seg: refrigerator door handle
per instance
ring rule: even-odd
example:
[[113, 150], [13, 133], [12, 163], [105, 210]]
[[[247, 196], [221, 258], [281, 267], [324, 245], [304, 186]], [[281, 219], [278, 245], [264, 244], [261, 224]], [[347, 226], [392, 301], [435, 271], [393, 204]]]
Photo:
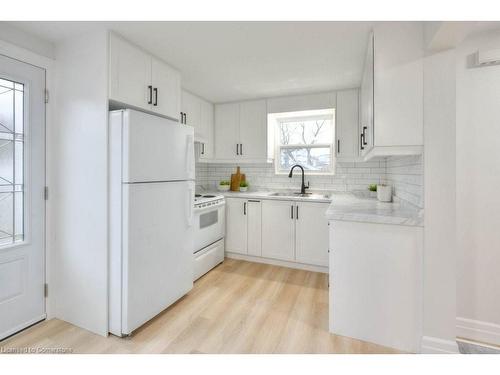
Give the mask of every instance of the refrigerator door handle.
[[186, 211], [187, 213], [187, 224], [190, 228], [193, 224], [194, 208], [194, 188], [192, 183], [189, 183], [189, 186], [187, 191], [188, 193], [187, 204], [188, 206]]
[[186, 158], [186, 170], [188, 173], [190, 179], [193, 175], [193, 168], [194, 164], [193, 160], [194, 156], [194, 139], [193, 135], [189, 134], [191, 135], [187, 135], [186, 139], [187, 143], [186, 152], [187, 153]]

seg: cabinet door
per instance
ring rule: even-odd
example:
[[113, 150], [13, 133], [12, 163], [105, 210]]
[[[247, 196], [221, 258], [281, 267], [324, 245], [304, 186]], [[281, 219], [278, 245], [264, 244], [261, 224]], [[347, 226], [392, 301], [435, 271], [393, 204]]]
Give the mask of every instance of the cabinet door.
[[262, 202], [262, 257], [291, 261], [295, 260], [295, 228], [294, 209], [295, 205], [289, 201], [266, 200]]
[[328, 221], [324, 215], [329, 205], [328, 203], [298, 202], [296, 207], [296, 261], [302, 263], [321, 266], [328, 266], [329, 260], [328, 252], [329, 240]]
[[201, 110], [201, 99], [185, 91], [182, 91], [182, 110], [185, 114], [185, 124], [189, 125], [194, 127], [195, 135], [195, 139], [199, 139], [203, 134], [203, 129], [200, 128]]
[[241, 102], [239, 111], [239, 129], [240, 157], [247, 159], [265, 159], [267, 156], [267, 108], [265, 100], [257, 100], [255, 101], [251, 101]]
[[239, 149], [237, 149], [239, 141], [239, 103], [231, 103], [227, 104], [215, 105], [215, 157], [218, 159], [232, 159], [239, 158]]
[[364, 155], [373, 148], [374, 142], [373, 133], [374, 135], [374, 118], [373, 114], [374, 106], [374, 56], [373, 35], [371, 35], [369, 41], [366, 53], [364, 70], [362, 79], [361, 92], [361, 106], [360, 110], [361, 114], [360, 128], [360, 154]]
[[356, 89], [351, 90], [339, 91], [337, 94], [336, 117], [337, 149], [337, 158], [340, 160], [352, 160], [359, 157], [359, 128], [358, 113], [359, 109], [358, 90]]
[[151, 109], [151, 102], [150, 91], [148, 87], [151, 83], [152, 78], [151, 73], [151, 57], [140, 49], [130, 44], [124, 40], [112, 34], [110, 38], [109, 97], [113, 100], [136, 107], [149, 110]]
[[418, 146], [423, 144], [423, 60], [424, 48], [422, 23], [417, 22], [381, 22], [374, 27], [374, 87], [375, 103], [374, 120], [376, 128], [374, 142], [376, 147], [383, 146]]
[[200, 128], [203, 128], [203, 137], [199, 139], [202, 143], [202, 147], [200, 155], [200, 158], [207, 159], [213, 158], [214, 150], [214, 104], [204, 101], [202, 101], [201, 105], [201, 109]]
[[180, 73], [158, 59], [152, 58], [152, 85], [153, 87], [152, 110], [160, 114], [174, 119], [179, 120], [180, 116], [180, 97], [181, 93], [180, 80]]
[[226, 247], [226, 251], [241, 254], [247, 254], [247, 202], [245, 199], [235, 198], [226, 198], [226, 234], [225, 239]]
[[257, 200], [248, 200], [247, 213], [248, 232], [249, 234], [247, 243], [248, 249], [248, 255], [258, 256], [262, 256], [262, 233], [261, 206], [261, 202]]

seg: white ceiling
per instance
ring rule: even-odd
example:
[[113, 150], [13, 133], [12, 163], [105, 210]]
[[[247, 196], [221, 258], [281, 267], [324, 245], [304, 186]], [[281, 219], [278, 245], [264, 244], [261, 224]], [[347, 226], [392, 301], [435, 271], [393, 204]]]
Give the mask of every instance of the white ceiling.
[[97, 29], [111, 29], [169, 63], [181, 71], [183, 88], [214, 102], [220, 102], [322, 91], [360, 86], [365, 49], [372, 22], [333, 22], [10, 22], [12, 26], [56, 44], [64, 39]]

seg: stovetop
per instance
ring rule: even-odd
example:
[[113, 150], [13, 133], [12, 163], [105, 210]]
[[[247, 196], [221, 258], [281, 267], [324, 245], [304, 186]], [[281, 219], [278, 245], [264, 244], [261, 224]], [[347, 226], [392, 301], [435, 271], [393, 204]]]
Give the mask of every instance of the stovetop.
[[211, 202], [219, 201], [224, 199], [223, 195], [203, 194], [195, 194], [195, 206], [197, 206]]

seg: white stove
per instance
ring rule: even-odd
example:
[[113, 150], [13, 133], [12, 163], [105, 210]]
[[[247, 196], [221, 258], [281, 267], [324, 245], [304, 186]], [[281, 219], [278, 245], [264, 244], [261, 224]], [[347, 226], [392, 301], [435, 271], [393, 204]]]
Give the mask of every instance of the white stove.
[[211, 194], [196, 194], [194, 205], [194, 237], [193, 241], [194, 265], [194, 281], [213, 268], [224, 260], [225, 213], [225, 200], [223, 195]]
[[222, 195], [206, 194], [195, 194], [195, 198], [194, 203], [195, 208], [203, 208], [208, 207], [219, 204], [224, 203], [224, 196]]

